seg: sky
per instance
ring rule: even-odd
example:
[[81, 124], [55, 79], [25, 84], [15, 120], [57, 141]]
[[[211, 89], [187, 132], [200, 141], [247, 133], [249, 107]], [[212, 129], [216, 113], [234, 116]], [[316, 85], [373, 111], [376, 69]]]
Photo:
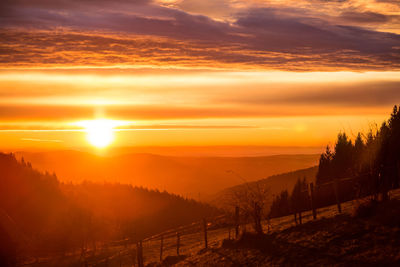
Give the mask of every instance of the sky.
[[[45, 148], [71, 148], [94, 145], [95, 140], [89, 136], [108, 129], [113, 129], [112, 146], [192, 146], [239, 145], [322, 147], [333, 142], [338, 131], [347, 131], [352, 137], [359, 131], [366, 131], [388, 117], [394, 104], [400, 104], [400, 2], [395, 0], [299, 0], [293, 1], [217, 0], [2, 0], [0, 6], [0, 148], [8, 149]], [[100, 128], [90, 120], [103, 122]]]

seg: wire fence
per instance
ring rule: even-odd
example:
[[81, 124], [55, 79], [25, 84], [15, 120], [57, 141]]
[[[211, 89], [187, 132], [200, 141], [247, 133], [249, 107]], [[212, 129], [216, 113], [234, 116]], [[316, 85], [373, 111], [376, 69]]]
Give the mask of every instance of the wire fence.
[[[140, 267], [165, 262], [172, 263], [181, 259], [188, 255], [197, 253], [203, 249], [220, 245], [224, 239], [232, 239], [237, 238], [236, 231], [236, 227], [241, 232], [252, 231], [252, 227], [248, 220], [244, 219], [234, 218], [237, 216], [230, 214], [226, 214], [214, 218], [210, 218], [184, 226], [173, 229], [147, 238], [140, 241], [136, 244], [131, 244], [129, 248], [114, 254], [110, 257], [108, 261], [102, 261], [103, 265], [98, 262], [87, 263], [87, 266], [136, 266]], [[351, 213], [356, 205], [363, 198], [356, 198], [346, 201], [341, 201], [340, 184], [346, 182], [351, 182], [357, 178], [343, 178], [315, 186], [310, 182], [307, 192], [311, 202], [308, 209], [301, 211], [301, 221], [295, 218], [292, 214], [262, 221], [263, 232], [280, 231], [299, 223], [303, 223], [320, 218], [326, 218], [334, 216], [341, 213]], [[322, 190], [324, 187], [330, 189], [336, 199], [336, 204], [319, 207], [314, 203], [318, 200], [318, 190]], [[400, 189], [390, 191], [391, 197], [400, 199]], [[129, 263], [123, 259], [123, 255], [127, 255], [131, 260]], [[119, 257], [122, 258], [117, 262], [110, 262]]]
[[[75, 262], [79, 262], [81, 266], [96, 266], [100, 267], [129, 266], [135, 266], [142, 267], [148, 265], [152, 266], [163, 263], [173, 263], [178, 261], [189, 255], [197, 253], [205, 248], [219, 246], [224, 239], [233, 239], [238, 238], [239, 232], [252, 231], [252, 227], [247, 218], [240, 218], [239, 212], [239, 208], [236, 208], [234, 213], [221, 215], [213, 218], [209, 218], [160, 233], [136, 242], [129, 240], [124, 240], [110, 244], [106, 244], [96, 251], [86, 251], [82, 254], [77, 253], [69, 257], [75, 257]], [[262, 227], [264, 232], [279, 231], [300, 223], [304, 223], [319, 218], [327, 218], [342, 213], [350, 213], [361, 199], [357, 198], [346, 201], [341, 201], [340, 186], [341, 183], [350, 182], [357, 178], [346, 178], [344, 179], [337, 179], [333, 181], [315, 186], [311, 182], [308, 186], [306, 192], [310, 200], [310, 204], [307, 209], [301, 211], [300, 219], [294, 215], [300, 211], [297, 211], [292, 214], [275, 218], [263, 220]], [[330, 190], [336, 198], [336, 203], [332, 205], [321, 206], [315, 205], [318, 201], [318, 190]], [[24, 266], [51, 266], [50, 261], [46, 265], [46, 260], [37, 260]], [[400, 199], [400, 189], [390, 191], [391, 197]], [[57, 261], [61, 267], [65, 258], [60, 257]]]

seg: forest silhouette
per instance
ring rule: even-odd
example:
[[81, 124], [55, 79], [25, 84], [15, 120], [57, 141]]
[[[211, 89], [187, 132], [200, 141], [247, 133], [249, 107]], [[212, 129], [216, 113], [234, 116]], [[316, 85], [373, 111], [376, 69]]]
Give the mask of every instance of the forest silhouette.
[[[400, 111], [397, 105], [395, 105], [389, 119], [381, 124], [380, 128], [371, 126], [367, 133], [363, 133], [359, 132], [356, 136], [354, 141], [344, 132], [339, 133], [335, 144], [332, 151], [328, 145], [325, 152], [320, 157], [316, 179], [316, 185], [321, 189], [316, 192], [315, 198], [319, 201], [315, 202], [316, 207], [320, 207], [333, 204], [338, 200], [334, 191], [331, 190], [331, 186], [325, 186], [336, 182], [340, 189], [338, 198], [342, 201], [350, 200], [366, 196], [370, 196], [376, 201], [384, 201], [388, 199], [388, 192], [399, 187], [400, 169]], [[269, 217], [277, 217], [311, 209], [309, 195], [307, 191], [308, 184], [304, 178], [300, 177], [290, 194], [287, 190], [282, 191], [274, 200], [271, 206]]]
[[[165, 192], [116, 183], [97, 183], [85, 182], [77, 184], [59, 182], [55, 174], [42, 173], [32, 168], [31, 164], [24, 161], [18, 161], [13, 154], [0, 154], [0, 167], [2, 171], [0, 181], [0, 203], [2, 219], [9, 218], [14, 225], [14, 233], [8, 229], [1, 229], [2, 240], [14, 240], [7, 246], [21, 246], [26, 254], [35, 255], [46, 255], [54, 253], [62, 253], [84, 249], [96, 249], [96, 245], [117, 240], [129, 239], [131, 243], [153, 234], [175, 227], [218, 214], [219, 210], [208, 205]], [[0, 225], [5, 225], [3, 220]], [[23, 239], [18, 237], [22, 235]]]

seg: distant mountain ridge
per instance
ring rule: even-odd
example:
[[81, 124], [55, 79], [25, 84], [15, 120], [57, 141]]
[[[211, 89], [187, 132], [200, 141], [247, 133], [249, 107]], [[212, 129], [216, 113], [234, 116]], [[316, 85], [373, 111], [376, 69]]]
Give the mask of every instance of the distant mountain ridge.
[[207, 200], [209, 196], [225, 188], [237, 185], [243, 182], [238, 176], [227, 171], [232, 170], [249, 181], [253, 181], [276, 174], [292, 171], [317, 165], [319, 154], [293, 155], [281, 155], [254, 157], [187, 157], [165, 156], [150, 154], [126, 154], [115, 156], [101, 156], [79, 151], [51, 151], [49, 152], [38, 152], [34, 153], [24, 152], [17, 153], [18, 157], [23, 157], [35, 167], [42, 171], [47, 170], [51, 172], [56, 172], [61, 181], [72, 182], [90, 181], [99, 182], [120, 182], [162, 190], [202, 200]]

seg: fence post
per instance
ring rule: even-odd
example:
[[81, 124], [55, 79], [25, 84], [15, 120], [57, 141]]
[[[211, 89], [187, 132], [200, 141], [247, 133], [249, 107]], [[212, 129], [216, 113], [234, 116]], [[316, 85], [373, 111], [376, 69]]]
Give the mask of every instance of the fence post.
[[314, 185], [312, 181], [309, 185], [310, 187], [310, 195], [311, 207], [314, 221], [315, 219], [316, 221], [317, 215], [315, 206], [314, 195]]
[[300, 209], [299, 214], [299, 224], [302, 224], [302, 213]]
[[333, 182], [334, 191], [337, 204], [338, 211], [339, 213], [343, 212], [341, 210], [341, 204], [339, 194], [338, 184], [338, 180], [335, 178]]
[[132, 259], [132, 263], [133, 267], [136, 267], [137, 257], [137, 250], [136, 252], [132, 249], [131, 255]]
[[163, 258], [163, 235], [161, 235], [160, 251], [160, 262], [162, 262]]
[[207, 222], [205, 218], [204, 217], [203, 222], [204, 236], [205, 248], [208, 248], [207, 231]]
[[229, 230], [228, 235], [228, 239], [231, 240], [231, 228], [229, 225], [228, 232]]
[[397, 186], [400, 186], [400, 160], [398, 160], [397, 163], [397, 170], [398, 174], [397, 179]]
[[238, 239], [239, 233], [239, 208], [237, 205], [235, 208], [235, 238]]
[[142, 241], [139, 241], [137, 244], [137, 259], [138, 267], [142, 267], [144, 266], [143, 257]]
[[180, 253], [179, 255], [180, 243], [180, 235], [178, 231], [177, 233], [177, 254], [179, 257]]
[[298, 224], [297, 219], [297, 213], [295, 210], [293, 214], [294, 214], [294, 221], [296, 225]]

